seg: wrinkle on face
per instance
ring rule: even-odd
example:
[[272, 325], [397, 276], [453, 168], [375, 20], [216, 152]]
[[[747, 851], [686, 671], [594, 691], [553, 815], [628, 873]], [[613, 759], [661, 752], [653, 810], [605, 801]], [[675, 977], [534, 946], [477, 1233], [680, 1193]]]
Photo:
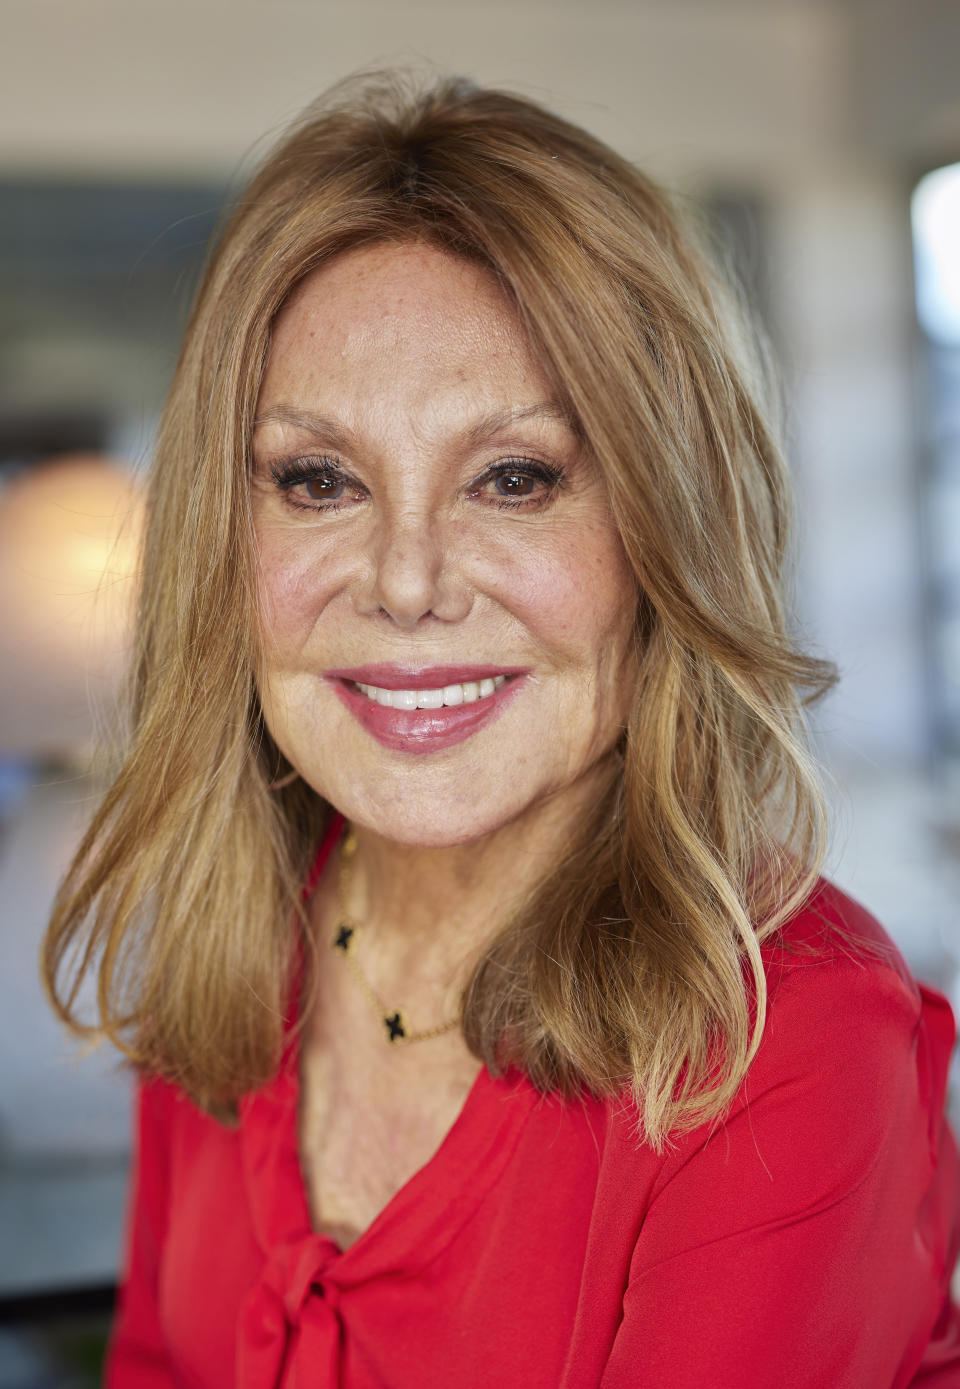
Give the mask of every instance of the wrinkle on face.
[[[614, 524], [601, 476], [558, 400], [512, 306], [489, 271], [427, 245], [371, 246], [344, 255], [306, 277], [277, 319], [258, 406], [252, 479], [266, 658], [259, 688], [267, 725], [284, 754], [314, 788], [349, 816], [403, 842], [465, 842], [494, 832], [553, 798], [568, 796], [616, 742], [625, 721], [634, 679], [633, 630], [637, 585]], [[331, 691], [323, 671], [383, 660], [426, 665], [486, 661], [530, 668], [526, 686], [501, 717], [472, 737], [439, 753], [417, 756], [387, 750], [360, 727]], [[334, 453], [365, 490], [361, 502], [338, 513], [293, 512], [270, 476], [278, 458]], [[537, 511], [511, 511], [468, 495], [470, 482], [494, 459], [540, 458], [564, 469], [564, 483], [554, 502]]]

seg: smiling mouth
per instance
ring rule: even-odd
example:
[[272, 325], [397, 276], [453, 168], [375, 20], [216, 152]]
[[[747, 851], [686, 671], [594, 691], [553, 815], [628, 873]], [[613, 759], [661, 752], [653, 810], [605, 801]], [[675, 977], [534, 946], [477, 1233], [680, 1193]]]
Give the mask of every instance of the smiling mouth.
[[[418, 754], [444, 750], [469, 738], [498, 719], [522, 689], [530, 672], [525, 670], [492, 672], [467, 668], [463, 673], [481, 678], [427, 686], [418, 684], [418, 674], [413, 671], [398, 672], [384, 665], [382, 671], [375, 668], [327, 673], [337, 696], [367, 733], [391, 751]], [[374, 676], [390, 684], [378, 685], [355, 678], [359, 675]], [[457, 673], [454, 669], [437, 668], [433, 680]], [[391, 688], [402, 680], [404, 688]], [[425, 670], [419, 680], [430, 678]]]
[[390, 689], [352, 681], [348, 682], [350, 687], [358, 691], [371, 701], [382, 706], [401, 710], [436, 709], [477, 703], [490, 697], [514, 676], [499, 675], [475, 681], [467, 681], [431, 688]]

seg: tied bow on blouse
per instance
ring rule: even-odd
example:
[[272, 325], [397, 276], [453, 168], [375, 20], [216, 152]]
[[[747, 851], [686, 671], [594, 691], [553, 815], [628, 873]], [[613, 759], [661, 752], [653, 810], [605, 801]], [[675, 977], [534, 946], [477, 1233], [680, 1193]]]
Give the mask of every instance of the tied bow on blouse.
[[320, 1385], [337, 1385], [340, 1381], [339, 1368], [342, 1346], [342, 1329], [339, 1315], [340, 1289], [325, 1270], [339, 1251], [324, 1237], [310, 1235], [274, 1251], [246, 1300], [241, 1316], [237, 1354], [238, 1382], [246, 1389], [315, 1389]]

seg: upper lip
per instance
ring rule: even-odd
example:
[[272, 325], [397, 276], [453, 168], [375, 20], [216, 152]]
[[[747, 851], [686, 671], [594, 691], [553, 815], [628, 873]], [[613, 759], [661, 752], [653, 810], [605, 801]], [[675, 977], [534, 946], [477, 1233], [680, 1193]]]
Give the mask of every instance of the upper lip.
[[506, 667], [494, 664], [442, 665], [416, 667], [387, 662], [366, 664], [360, 667], [328, 670], [324, 673], [328, 678], [346, 680], [390, 690], [439, 688], [451, 684], [526, 673], [527, 667]]

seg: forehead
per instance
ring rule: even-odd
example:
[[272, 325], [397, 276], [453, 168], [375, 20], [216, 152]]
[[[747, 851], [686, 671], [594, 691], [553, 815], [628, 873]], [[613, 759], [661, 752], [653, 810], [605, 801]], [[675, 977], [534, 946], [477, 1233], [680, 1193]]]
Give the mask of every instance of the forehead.
[[485, 381], [500, 385], [512, 394], [534, 388], [542, 394], [545, 376], [514, 307], [488, 269], [422, 242], [398, 245], [380, 244], [347, 252], [305, 276], [275, 321], [261, 396], [261, 406], [276, 394], [351, 385], [366, 390], [385, 380], [413, 392], [471, 385], [475, 389]]

